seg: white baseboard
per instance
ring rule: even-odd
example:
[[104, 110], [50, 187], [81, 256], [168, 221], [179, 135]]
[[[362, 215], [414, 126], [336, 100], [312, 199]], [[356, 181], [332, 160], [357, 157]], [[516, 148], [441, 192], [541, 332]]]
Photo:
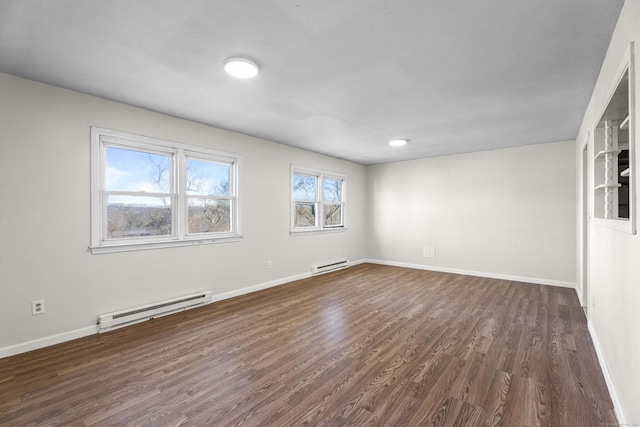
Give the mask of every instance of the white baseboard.
[[309, 272], [267, 282], [252, 286], [243, 288], [236, 290], [218, 294], [212, 296], [212, 302], [219, 301], [247, 294], [262, 290], [281, 285], [287, 283], [311, 277], [311, 272]]
[[[509, 280], [555, 286], [575, 288], [575, 284], [567, 282], [554, 281], [550, 280], [497, 274], [429, 266], [387, 261], [367, 259], [361, 259], [348, 263], [352, 266], [364, 263], [369, 263], [435, 271]], [[2, 348], [0, 348], [0, 359], [57, 344], [97, 333], [98, 329], [96, 325], [92, 325], [83, 328], [46, 337]], [[287, 283], [311, 277], [311, 271], [304, 273], [283, 278], [236, 290], [218, 294], [212, 296], [212, 302], [219, 301], [247, 294], [277, 286]]]
[[[212, 296], [212, 302], [219, 301], [255, 292], [277, 286], [306, 278], [312, 277], [312, 273], [308, 272], [287, 277], [268, 282], [223, 293]], [[348, 266], [353, 266], [364, 263], [369, 261], [365, 259], [350, 261]]]
[[576, 283], [547, 279], [509, 275], [497, 273], [484, 272], [458, 269], [434, 266], [382, 260], [369, 259], [361, 261], [376, 264], [394, 266], [440, 272], [451, 273], [474, 276], [498, 279], [521, 282], [576, 289]]
[[598, 337], [591, 321], [588, 321], [588, 329], [590, 333], [598, 359], [610, 396], [611, 397], [618, 423], [621, 426], [631, 425], [627, 421], [620, 401], [617, 394], [614, 383], [608, 368]]
[[[98, 328], [96, 324], [79, 329], [37, 339], [18, 344], [0, 348], [0, 359], [46, 347], [98, 333]], [[273, 287], [305, 278], [311, 277], [311, 272], [309, 272], [288, 277], [232, 291], [214, 295], [212, 297], [212, 302], [219, 301]]]
[[97, 325], [93, 325], [87, 327], [33, 340], [18, 344], [2, 348], [0, 348], [0, 359], [50, 346], [95, 334], [96, 334], [98, 330]]

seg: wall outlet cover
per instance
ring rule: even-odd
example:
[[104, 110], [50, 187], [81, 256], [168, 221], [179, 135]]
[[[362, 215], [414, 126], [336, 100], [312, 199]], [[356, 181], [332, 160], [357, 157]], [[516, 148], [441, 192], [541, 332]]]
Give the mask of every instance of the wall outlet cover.
[[424, 245], [423, 248], [423, 257], [430, 258], [435, 258], [436, 254], [436, 247], [434, 246]]
[[44, 300], [35, 300], [31, 302], [32, 310], [32, 315], [39, 315], [45, 313], [45, 305]]

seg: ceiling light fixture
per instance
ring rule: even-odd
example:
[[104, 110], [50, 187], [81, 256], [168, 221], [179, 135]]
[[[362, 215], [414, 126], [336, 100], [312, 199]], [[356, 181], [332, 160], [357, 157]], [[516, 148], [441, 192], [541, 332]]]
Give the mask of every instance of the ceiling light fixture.
[[238, 78], [246, 79], [255, 77], [258, 73], [260, 68], [258, 64], [254, 61], [250, 59], [241, 57], [234, 57], [224, 60], [224, 68], [227, 73], [232, 76]]
[[394, 139], [390, 141], [389, 140], [389, 145], [393, 147], [400, 147], [406, 145], [408, 141], [407, 139]]

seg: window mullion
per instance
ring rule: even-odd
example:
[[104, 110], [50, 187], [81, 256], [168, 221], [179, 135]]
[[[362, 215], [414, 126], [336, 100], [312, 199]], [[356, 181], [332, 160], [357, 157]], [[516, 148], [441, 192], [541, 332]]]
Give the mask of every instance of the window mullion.
[[95, 160], [94, 167], [97, 162], [99, 169], [99, 204], [100, 216], [99, 225], [100, 229], [99, 234], [99, 242], [92, 242], [95, 243], [102, 243], [107, 239], [108, 231], [108, 227], [106, 183], [106, 167], [104, 159], [106, 158], [106, 147], [101, 138], [97, 138], [99, 150], [99, 158]]
[[141, 191], [140, 192], [130, 191], [124, 191], [104, 190], [104, 192], [108, 197], [108, 195], [117, 196], [131, 196], [154, 197], [163, 198], [168, 197], [172, 197], [176, 194], [172, 192], [166, 193], [157, 193]]
[[173, 188], [172, 188], [175, 195], [175, 207], [174, 224], [177, 236], [179, 240], [183, 240], [187, 233], [187, 208], [186, 185], [186, 159], [184, 151], [185, 150], [179, 149], [173, 157], [173, 164], [174, 177], [172, 181]]
[[[101, 231], [101, 242], [107, 241], [108, 231], [108, 194], [106, 190], [102, 189], [101, 192], [101, 211], [102, 209], [101, 218], [101, 225], [100, 223]], [[104, 177], [103, 180], [104, 183]]]
[[231, 196], [224, 196], [204, 195], [186, 195], [187, 200], [188, 199], [192, 199], [211, 200], [225, 200], [232, 201], [236, 199], [235, 197]]
[[316, 210], [316, 226], [319, 230], [323, 228], [323, 219], [324, 211], [322, 190], [324, 189], [322, 184], [323, 180], [322, 173], [321, 173], [316, 176], [316, 199], [315, 203], [317, 207]]

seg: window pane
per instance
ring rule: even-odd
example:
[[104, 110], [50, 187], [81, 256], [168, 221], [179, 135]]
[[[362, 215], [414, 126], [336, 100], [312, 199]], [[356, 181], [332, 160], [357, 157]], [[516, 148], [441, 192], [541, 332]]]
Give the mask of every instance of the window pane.
[[304, 175], [300, 175], [294, 174], [293, 179], [293, 200], [316, 200], [316, 182], [317, 178], [313, 176]]
[[324, 204], [324, 226], [338, 226], [342, 225], [342, 204]]
[[228, 232], [231, 230], [230, 221], [231, 204], [229, 200], [202, 199], [190, 198], [188, 201], [188, 233]]
[[341, 194], [341, 189], [342, 181], [334, 179], [323, 179], [323, 198], [325, 202], [342, 201]]
[[219, 163], [202, 160], [187, 159], [186, 165], [187, 181], [187, 194], [193, 195], [216, 196], [231, 196], [231, 188], [230, 184], [231, 178], [231, 164]]
[[316, 227], [316, 205], [313, 203], [295, 203], [295, 216], [294, 227]]
[[171, 235], [171, 197], [119, 196], [108, 195], [107, 218], [107, 237], [111, 239]]
[[170, 166], [172, 156], [106, 146], [105, 177], [106, 191], [129, 191], [159, 193], [169, 193], [171, 175]]

